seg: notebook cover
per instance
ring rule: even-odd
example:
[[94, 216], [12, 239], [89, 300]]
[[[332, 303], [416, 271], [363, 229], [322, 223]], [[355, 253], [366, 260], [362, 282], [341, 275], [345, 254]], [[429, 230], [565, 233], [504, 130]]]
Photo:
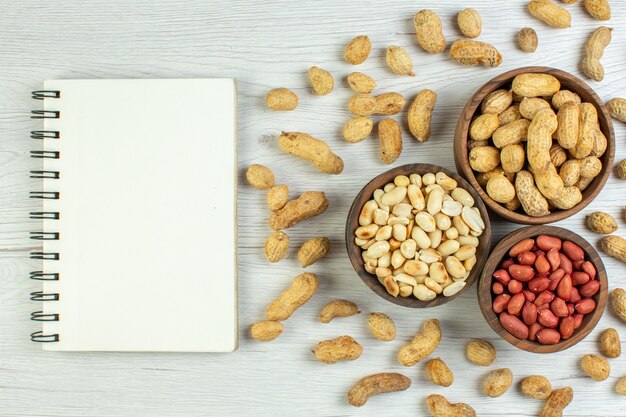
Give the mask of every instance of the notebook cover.
[[236, 85], [232, 79], [144, 79], [140, 80], [54, 80], [45, 82], [45, 90], [60, 90], [60, 99], [44, 99], [44, 109], [60, 111], [60, 119], [45, 119], [45, 129], [59, 131], [60, 139], [43, 141], [46, 150], [61, 151], [59, 160], [45, 159], [45, 169], [60, 171], [60, 180], [44, 179], [44, 190], [60, 192], [60, 200], [44, 200], [44, 209], [59, 211], [60, 220], [44, 220], [44, 230], [61, 232], [59, 241], [44, 241], [44, 250], [58, 252], [61, 259], [44, 261], [44, 270], [60, 272], [60, 281], [44, 281], [44, 293], [59, 293], [59, 301], [45, 302], [44, 311], [59, 313], [59, 322], [43, 322], [44, 333], [59, 333], [59, 342], [42, 344], [45, 350], [104, 351], [184, 351], [213, 352], [232, 351], [237, 347], [236, 187]]

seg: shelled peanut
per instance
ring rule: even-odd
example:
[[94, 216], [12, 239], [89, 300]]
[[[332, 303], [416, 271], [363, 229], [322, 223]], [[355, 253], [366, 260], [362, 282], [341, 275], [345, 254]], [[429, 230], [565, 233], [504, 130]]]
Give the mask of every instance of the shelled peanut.
[[582, 323], [585, 316], [592, 313], [596, 307], [596, 302], [593, 297], [600, 291], [601, 283], [596, 277], [596, 268], [582, 248], [575, 243], [552, 236], [540, 235], [535, 238], [524, 239], [512, 246], [505, 258], [493, 274], [492, 289], [493, 298], [492, 307], [503, 327], [515, 337], [550, 345], [570, 338]]
[[361, 248], [365, 269], [371, 274], [376, 276], [388, 293], [395, 297], [399, 295], [405, 297], [412, 295], [423, 301], [433, 300], [437, 295], [451, 296], [460, 291], [476, 262], [476, 251], [479, 244], [479, 238], [485, 227], [480, 211], [474, 205], [474, 200], [468, 191], [458, 186], [457, 181], [442, 172], [421, 174], [399, 175], [390, 183], [374, 191], [373, 198], [365, 203], [359, 215], [359, 226], [355, 232], [355, 243]]
[[538, 217], [548, 215], [551, 210], [568, 210], [582, 201], [582, 192], [604, 168], [600, 159], [607, 147], [607, 139], [599, 126], [597, 109], [590, 103], [583, 103], [578, 95], [568, 90], [562, 90], [559, 80], [550, 74], [538, 73], [525, 73], [515, 77], [510, 88], [499, 89], [487, 95], [481, 106], [481, 110], [470, 124], [468, 144], [470, 165], [476, 175], [478, 181], [492, 200], [513, 211], [522, 210], [528, 215]]

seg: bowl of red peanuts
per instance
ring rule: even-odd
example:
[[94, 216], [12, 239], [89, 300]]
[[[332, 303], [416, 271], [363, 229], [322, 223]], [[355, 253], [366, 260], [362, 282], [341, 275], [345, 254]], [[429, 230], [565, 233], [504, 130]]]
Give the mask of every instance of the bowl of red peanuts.
[[478, 300], [483, 315], [492, 329], [508, 342], [519, 348], [530, 352], [543, 353], [557, 352], [571, 347], [586, 337], [593, 329], [601, 318], [607, 302], [608, 286], [606, 271], [598, 253], [584, 238], [569, 230], [552, 226], [528, 226], [520, 229], [504, 237], [493, 249], [484, 267], [478, 286]]

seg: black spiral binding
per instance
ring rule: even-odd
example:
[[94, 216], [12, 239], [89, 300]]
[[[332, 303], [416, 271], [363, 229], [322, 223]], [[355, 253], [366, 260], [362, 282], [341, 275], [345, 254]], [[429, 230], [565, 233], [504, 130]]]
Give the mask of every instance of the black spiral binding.
[[[60, 180], [60, 172], [51, 170], [32, 170], [29, 177], [46, 181]], [[57, 281], [61, 278], [59, 272], [39, 271], [30, 271], [29, 279], [41, 281]], [[51, 130], [36, 130], [31, 132], [31, 138], [37, 140], [61, 140], [60, 132]], [[37, 231], [30, 233], [30, 239], [41, 241], [60, 240], [60, 233], [56, 231]], [[30, 300], [41, 302], [59, 301], [59, 293], [46, 293], [40, 291], [30, 293]], [[45, 334], [41, 331], [36, 331], [30, 335], [33, 342], [48, 343], [59, 341], [59, 334]], [[60, 220], [60, 215], [59, 211], [34, 211], [29, 214], [30, 219], [51, 220]], [[30, 316], [32, 321], [59, 321], [59, 314], [40, 311], [33, 311]], [[32, 110], [31, 119], [60, 119], [60, 111], [44, 110]], [[60, 193], [56, 191], [30, 191], [29, 198], [52, 200], [60, 200]], [[43, 159], [60, 159], [61, 155], [59, 151], [35, 150], [30, 152], [30, 158]], [[60, 92], [55, 90], [40, 90], [32, 92], [32, 98], [37, 100], [52, 99], [57, 99], [61, 97]], [[29, 254], [31, 259], [49, 260], [56, 261], [60, 259], [60, 254], [56, 252], [34, 251]]]

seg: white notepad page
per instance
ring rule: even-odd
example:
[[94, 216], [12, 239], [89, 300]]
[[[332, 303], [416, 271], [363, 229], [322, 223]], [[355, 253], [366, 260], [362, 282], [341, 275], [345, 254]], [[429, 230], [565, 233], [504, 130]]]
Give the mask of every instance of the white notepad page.
[[44, 241], [44, 252], [60, 252], [60, 261], [44, 261], [44, 272], [60, 272], [60, 281], [44, 281], [44, 292], [61, 294], [59, 301], [44, 302], [44, 311], [61, 315], [58, 323], [44, 322], [44, 334], [59, 333], [59, 342], [42, 344], [45, 350], [104, 351], [233, 351], [237, 345], [236, 214], [236, 89], [233, 79], [173, 79], [169, 80], [54, 80], [45, 82], [45, 90], [60, 90], [60, 99], [45, 98], [44, 109], [60, 111], [60, 119], [45, 119], [45, 130], [59, 130], [61, 138], [44, 140], [46, 150], [61, 151], [60, 160], [44, 159], [45, 170], [60, 170], [60, 180], [44, 179], [45, 191], [60, 191], [60, 201], [44, 200], [44, 211], [60, 211], [60, 220], [44, 220], [44, 231], [60, 231], [60, 241]]

